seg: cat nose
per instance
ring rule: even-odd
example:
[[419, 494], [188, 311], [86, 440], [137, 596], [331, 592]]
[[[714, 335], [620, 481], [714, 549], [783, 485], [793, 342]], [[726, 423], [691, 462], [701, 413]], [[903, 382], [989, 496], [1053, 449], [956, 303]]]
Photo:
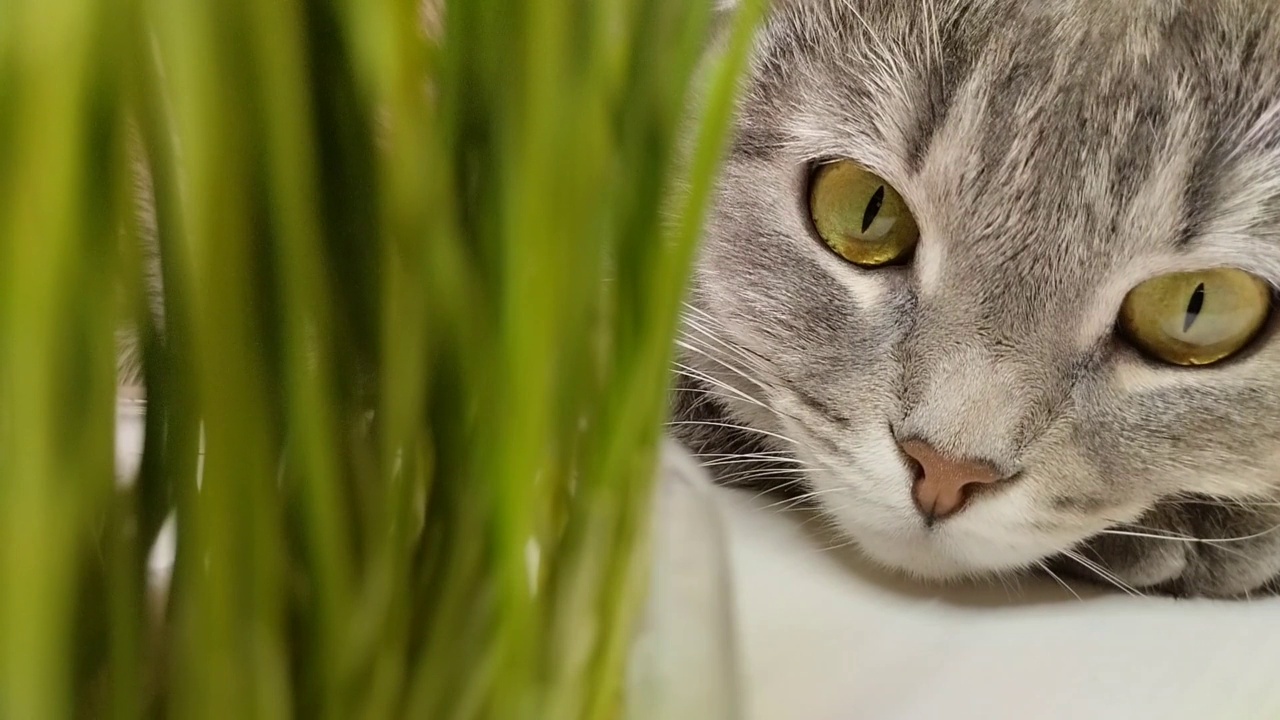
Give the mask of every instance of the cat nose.
[[916, 506], [929, 524], [954, 514], [963, 507], [969, 495], [977, 486], [997, 483], [1002, 475], [990, 464], [982, 461], [953, 457], [939, 451], [925, 441], [913, 439], [900, 442], [901, 449], [919, 465], [921, 472], [914, 482], [912, 491]]

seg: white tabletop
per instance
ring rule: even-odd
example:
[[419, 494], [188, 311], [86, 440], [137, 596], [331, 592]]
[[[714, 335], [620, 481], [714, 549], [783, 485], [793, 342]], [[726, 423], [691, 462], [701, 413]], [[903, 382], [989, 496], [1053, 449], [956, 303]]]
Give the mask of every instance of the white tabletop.
[[1071, 583], [1082, 599], [1051, 583], [1024, 581], [1017, 587], [925, 588], [871, 569], [851, 549], [825, 550], [832, 541], [808, 534], [804, 515], [763, 510], [766, 500], [717, 488], [711, 492], [727, 524], [746, 713], [753, 720], [1040, 718], [1195, 719], [1280, 718], [1280, 600], [1194, 601], [1127, 597]]

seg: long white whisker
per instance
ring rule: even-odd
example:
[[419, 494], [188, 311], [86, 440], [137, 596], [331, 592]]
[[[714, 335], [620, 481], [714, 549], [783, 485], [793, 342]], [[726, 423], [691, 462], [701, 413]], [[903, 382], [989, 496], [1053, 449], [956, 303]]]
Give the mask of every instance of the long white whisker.
[[812, 491], [793, 497], [783, 499], [765, 506], [761, 509], [768, 510], [780, 507], [786, 509], [790, 509], [815, 498], [839, 492], [847, 492], [848, 489], [843, 487], [835, 487]]
[[1260, 511], [1264, 508], [1271, 508], [1280, 507], [1280, 502], [1259, 499], [1255, 500], [1235, 498], [1185, 498], [1175, 498], [1163, 501], [1175, 505], [1203, 505], [1213, 507], [1219, 507], [1251, 511]]
[[674, 420], [667, 423], [668, 426], [699, 426], [716, 427], [757, 433], [766, 436], [787, 442], [798, 447], [802, 445], [793, 439], [780, 434], [752, 427], [728, 423], [709, 421], [685, 420]]
[[676, 373], [692, 379], [699, 380], [723, 389], [733, 394], [744, 401], [772, 412], [772, 408], [760, 400], [699, 370], [677, 362], [677, 369]]
[[1154, 533], [1139, 532], [1111, 529], [1105, 529], [1098, 534], [1106, 535], [1166, 540], [1181, 542], [1198, 542], [1200, 539], [1180, 534], [1172, 534], [1166, 535]]
[[1103, 535], [1111, 535], [1162, 540], [1192, 544], [1198, 543], [1203, 544], [1213, 544], [1217, 550], [1244, 558], [1248, 557], [1245, 553], [1237, 549], [1224, 546], [1218, 548], [1218, 543], [1208, 540], [1183, 535], [1171, 536], [1112, 530], [1104, 530], [1098, 534]]
[[686, 321], [690, 319], [690, 315], [697, 317], [708, 325], [721, 330], [726, 329], [723, 323], [717, 318], [706, 311], [686, 301], [683, 304], [686, 312], [682, 313], [682, 319]]
[[856, 544], [856, 540], [852, 538], [848, 538], [843, 541], [821, 547], [820, 552], [831, 552], [847, 548]]
[[1280, 523], [1265, 530], [1255, 533], [1247, 535], [1229, 538], [1209, 538], [1197, 539], [1196, 541], [1201, 543], [1214, 545], [1252, 540], [1268, 535], [1280, 529]]
[[1113, 573], [1096, 563], [1071, 550], [1066, 550], [1064, 555], [1084, 566], [1115, 587], [1132, 596], [1137, 597], [1143, 597], [1143, 595], [1126, 583]]
[[[677, 387], [673, 389], [678, 392], [697, 394], [729, 400], [740, 400], [741, 398], [735, 395], [731, 395], [710, 390], [704, 388], [690, 387]], [[683, 371], [679, 371], [675, 374], [697, 380], [706, 381], [701, 377], [695, 377], [690, 373]]]
[[[742, 390], [726, 383], [714, 377], [705, 371], [680, 362], [675, 362], [676, 374], [688, 378], [701, 381], [726, 390], [749, 403], [755, 405], [776, 415], [798, 422], [803, 422], [790, 413], [785, 412], [769, 403]], [[772, 390], [768, 385], [747, 375], [742, 371], [730, 365], [711, 355], [706, 355], [711, 359], [766, 393]], [[697, 392], [699, 388], [682, 388], [686, 391]], [[717, 395], [725, 399], [733, 399], [722, 395]]]
[[765, 369], [767, 362], [766, 358], [722, 337], [696, 320], [687, 317], [682, 320], [684, 324], [679, 330], [679, 338], [702, 345], [705, 350], [712, 351], [724, 351], [754, 369], [761, 370]]
[[782, 481], [775, 484], [771, 484], [761, 492], [752, 499], [757, 499], [761, 496], [787, 490], [796, 486], [801, 485], [806, 481], [804, 477], [795, 477], [792, 473], [780, 471], [775, 472], [757, 471], [733, 474], [720, 478], [716, 478], [715, 482], [720, 485], [731, 486], [755, 485], [762, 481]]
[[[726, 369], [735, 376], [740, 377], [749, 382], [754, 386], [767, 391], [770, 387], [765, 383], [751, 376], [747, 371], [717, 355], [695, 345], [689, 343], [684, 340], [677, 340], [676, 345], [707, 359]], [[678, 366], [689, 368], [687, 364], [677, 362]], [[757, 373], [763, 374], [763, 369], [756, 369]]]
[[761, 372], [767, 368], [765, 358], [750, 352], [738, 345], [717, 335], [711, 330], [700, 325], [696, 320], [685, 318], [684, 323], [686, 327], [680, 330], [680, 338], [691, 342], [705, 345], [704, 350], [723, 350], [753, 369]]
[[758, 468], [716, 476], [716, 480], [723, 483], [736, 478], [746, 478], [750, 479], [774, 477], [793, 478], [800, 479], [804, 476], [821, 471], [811, 468], [779, 468], [762, 470]]
[[782, 450], [775, 451], [767, 451], [747, 453], [735, 453], [731, 452], [711, 453], [695, 453], [690, 456], [696, 459], [711, 458], [717, 459], [722, 458], [775, 458], [781, 460], [790, 460], [795, 459], [790, 455], [790, 451]]
[[[697, 320], [685, 315], [682, 319], [683, 324], [696, 331], [708, 340], [713, 342], [750, 365], [754, 366], [762, 366], [763, 358], [748, 351], [744, 348], [723, 338], [713, 330]], [[697, 339], [688, 331], [682, 329], [682, 335], [690, 339]], [[710, 324], [718, 325], [720, 329], [724, 330], [723, 326], [711, 319]]]
[[1066, 590], [1079, 601], [1083, 600], [1074, 589], [1048, 567], [1047, 563], [1037, 559], [1036, 564], [1058, 584]]
[[723, 466], [757, 464], [785, 464], [807, 469], [812, 469], [805, 466], [803, 462], [792, 458], [778, 457], [756, 457], [734, 456], [701, 463], [701, 467], [707, 468]]

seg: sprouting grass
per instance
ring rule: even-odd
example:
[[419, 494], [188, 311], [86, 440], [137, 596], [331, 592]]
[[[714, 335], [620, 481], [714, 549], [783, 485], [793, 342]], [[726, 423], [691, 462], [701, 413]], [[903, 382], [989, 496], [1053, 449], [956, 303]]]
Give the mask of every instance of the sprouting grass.
[[[730, 18], [728, 51], [702, 63], [714, 18], [710, 4], [685, 0], [454, 0], [428, 8], [413, 0], [4, 0], [0, 11], [0, 718], [616, 718], [632, 618], [644, 590], [644, 531], [679, 300], [722, 146], [746, 49], [764, 3], [754, 1]], [[116, 329], [140, 327], [148, 400], [145, 452], [139, 477], [126, 487], [113, 480]], [[179, 536], [170, 593], [148, 591], [144, 559], [171, 513]], [[150, 311], [146, 278], [152, 242], [160, 251], [163, 318]]]

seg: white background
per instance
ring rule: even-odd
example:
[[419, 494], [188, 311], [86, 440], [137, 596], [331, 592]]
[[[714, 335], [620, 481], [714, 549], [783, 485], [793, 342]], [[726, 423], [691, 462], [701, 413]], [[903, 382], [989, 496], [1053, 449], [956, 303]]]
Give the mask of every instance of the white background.
[[1082, 600], [1050, 582], [1023, 581], [1018, 588], [1001, 586], [940, 589], [918, 586], [867, 567], [851, 549], [826, 550], [831, 540], [810, 535], [802, 514], [762, 510], [765, 502], [735, 491], [712, 489], [727, 526], [747, 716], [755, 720], [873, 718], [958, 720], [972, 718], [1211, 719], [1280, 718], [1280, 601], [1273, 599], [1231, 602], [1135, 598], [1070, 583]]

